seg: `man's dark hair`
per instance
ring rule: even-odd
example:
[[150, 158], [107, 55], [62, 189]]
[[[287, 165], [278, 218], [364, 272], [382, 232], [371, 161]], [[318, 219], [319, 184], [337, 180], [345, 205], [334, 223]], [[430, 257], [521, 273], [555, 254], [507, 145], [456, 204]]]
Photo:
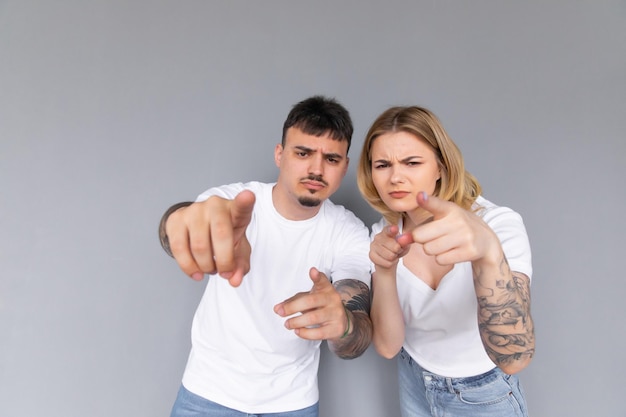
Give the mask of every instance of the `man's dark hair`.
[[321, 136], [326, 134], [335, 140], [343, 141], [347, 141], [348, 149], [350, 148], [353, 131], [353, 126], [348, 110], [335, 99], [317, 95], [304, 100], [293, 106], [284, 123], [282, 138], [282, 145], [285, 146], [286, 133], [289, 128], [293, 127], [297, 128], [306, 134], [316, 136]]

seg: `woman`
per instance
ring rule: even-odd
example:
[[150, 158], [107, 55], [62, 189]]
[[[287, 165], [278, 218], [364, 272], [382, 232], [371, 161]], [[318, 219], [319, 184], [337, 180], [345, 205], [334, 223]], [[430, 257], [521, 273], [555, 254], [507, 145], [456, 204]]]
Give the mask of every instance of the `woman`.
[[535, 340], [530, 308], [529, 288], [532, 271], [529, 242], [521, 217], [510, 209], [497, 206], [481, 196], [481, 187], [475, 178], [465, 170], [462, 155], [437, 118], [428, 109], [412, 106], [390, 108], [377, 118], [367, 134], [359, 162], [357, 179], [360, 191], [371, 206], [382, 214], [383, 219], [372, 226], [370, 258], [374, 266], [372, 280], [373, 296], [371, 314], [374, 327], [373, 343], [378, 353], [387, 358], [398, 357], [401, 408], [403, 416], [527, 416], [527, 409], [518, 379], [514, 374], [525, 368], [533, 357]]

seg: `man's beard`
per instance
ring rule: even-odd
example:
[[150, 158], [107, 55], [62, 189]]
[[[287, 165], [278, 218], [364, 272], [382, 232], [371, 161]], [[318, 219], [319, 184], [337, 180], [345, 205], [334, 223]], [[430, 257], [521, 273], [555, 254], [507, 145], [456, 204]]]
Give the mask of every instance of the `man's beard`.
[[322, 200], [314, 198], [308, 197], [300, 197], [299, 196], [298, 201], [302, 206], [307, 207], [316, 207], [320, 205], [322, 201]]
[[[298, 200], [301, 205], [305, 207], [316, 207], [320, 205], [322, 201], [321, 199], [310, 197], [299, 197]], [[328, 184], [321, 175], [315, 175], [311, 174], [305, 179], [319, 182], [328, 187]], [[310, 190], [311, 195], [316, 193], [316, 191]]]

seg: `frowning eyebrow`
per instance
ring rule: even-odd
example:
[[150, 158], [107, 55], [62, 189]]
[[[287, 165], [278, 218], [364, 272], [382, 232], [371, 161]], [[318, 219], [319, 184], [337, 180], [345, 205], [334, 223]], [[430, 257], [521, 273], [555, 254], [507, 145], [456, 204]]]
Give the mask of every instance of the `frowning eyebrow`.
[[[399, 161], [402, 163], [407, 163], [412, 161], [416, 159], [424, 159], [424, 157], [417, 155], [413, 156], [409, 156], [404, 158]], [[384, 158], [380, 158], [381, 159], [374, 160], [373, 162], [388, 162], [390, 161]]]
[[[299, 151], [309, 154], [313, 154], [317, 152], [316, 150], [305, 146], [299, 145], [297, 145], [293, 147]], [[343, 160], [344, 158], [341, 154], [335, 153], [323, 153], [323, 156], [327, 159], [331, 158], [337, 160]]]

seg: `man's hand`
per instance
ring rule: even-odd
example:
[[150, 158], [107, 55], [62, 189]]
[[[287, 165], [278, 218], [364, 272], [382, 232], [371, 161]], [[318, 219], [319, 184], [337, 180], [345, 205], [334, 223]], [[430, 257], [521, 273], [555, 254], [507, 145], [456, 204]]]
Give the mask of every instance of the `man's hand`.
[[325, 275], [315, 268], [311, 268], [309, 274], [313, 284], [311, 291], [299, 293], [275, 306], [274, 311], [283, 318], [298, 313], [302, 314], [288, 319], [285, 323], [285, 328], [293, 330], [300, 338], [312, 340], [337, 339], [344, 334], [348, 325], [347, 313], [340, 295]]
[[229, 281], [231, 285], [235, 287], [240, 285], [244, 275], [250, 270], [250, 258], [251, 248], [245, 234], [246, 229], [250, 222], [255, 199], [254, 193], [247, 191], [242, 191], [233, 200], [229, 200], [214, 196], [203, 202], [194, 203], [186, 207], [180, 208], [169, 215], [165, 224], [165, 231], [172, 255], [176, 260], [180, 268], [188, 275], [196, 280], [202, 280], [205, 273], [213, 274], [217, 273]]

